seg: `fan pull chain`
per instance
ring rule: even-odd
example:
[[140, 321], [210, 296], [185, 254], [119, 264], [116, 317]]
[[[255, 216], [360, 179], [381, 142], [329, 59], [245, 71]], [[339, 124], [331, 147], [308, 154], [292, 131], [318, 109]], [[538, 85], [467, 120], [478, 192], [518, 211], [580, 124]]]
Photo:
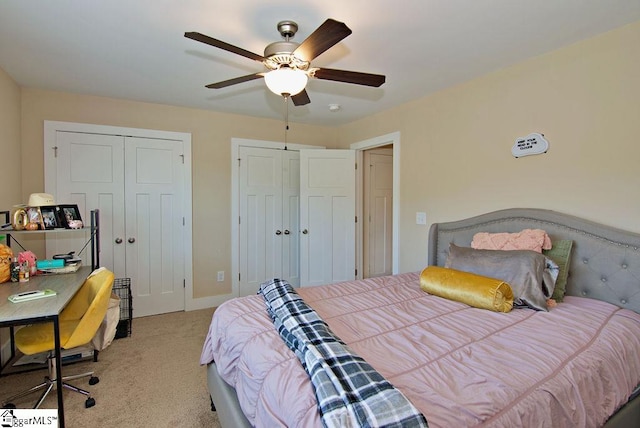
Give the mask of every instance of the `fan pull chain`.
[[284, 150], [287, 150], [287, 139], [289, 127], [288, 114], [288, 101], [289, 97], [288, 94], [283, 94], [285, 105], [285, 124], [284, 145]]

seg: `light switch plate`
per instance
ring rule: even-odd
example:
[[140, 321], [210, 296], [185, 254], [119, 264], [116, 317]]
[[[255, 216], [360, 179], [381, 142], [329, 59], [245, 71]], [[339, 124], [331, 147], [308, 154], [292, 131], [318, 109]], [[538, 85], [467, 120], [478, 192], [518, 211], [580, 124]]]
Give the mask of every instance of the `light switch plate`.
[[424, 212], [416, 212], [416, 224], [421, 225], [426, 225], [426, 213]]

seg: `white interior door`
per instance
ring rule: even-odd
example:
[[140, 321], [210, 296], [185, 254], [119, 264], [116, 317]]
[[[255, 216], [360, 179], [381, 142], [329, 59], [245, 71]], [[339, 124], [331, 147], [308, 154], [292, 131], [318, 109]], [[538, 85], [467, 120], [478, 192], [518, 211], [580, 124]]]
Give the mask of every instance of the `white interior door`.
[[301, 286], [319, 285], [355, 279], [355, 150], [300, 150], [300, 157], [300, 256]]
[[365, 278], [388, 275], [392, 274], [392, 212], [393, 190], [393, 158], [391, 149], [376, 149], [365, 151], [363, 160], [364, 168], [364, 250], [363, 265]]
[[127, 137], [125, 143], [125, 172], [126, 226], [124, 241], [120, 244], [126, 247], [127, 277], [131, 277], [136, 316], [142, 316], [184, 310], [185, 304], [185, 285], [184, 258], [182, 254], [184, 222], [182, 189], [184, 185], [183, 147], [181, 141], [131, 137]]

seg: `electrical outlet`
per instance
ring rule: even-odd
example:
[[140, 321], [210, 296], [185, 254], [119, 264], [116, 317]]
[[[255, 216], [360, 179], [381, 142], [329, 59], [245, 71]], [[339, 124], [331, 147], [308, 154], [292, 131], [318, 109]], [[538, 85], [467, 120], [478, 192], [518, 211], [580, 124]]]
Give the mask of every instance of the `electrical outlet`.
[[416, 212], [416, 224], [421, 225], [426, 225], [426, 213], [424, 212]]
[[217, 281], [219, 282], [223, 282], [224, 280], [224, 271], [218, 271], [217, 274]]

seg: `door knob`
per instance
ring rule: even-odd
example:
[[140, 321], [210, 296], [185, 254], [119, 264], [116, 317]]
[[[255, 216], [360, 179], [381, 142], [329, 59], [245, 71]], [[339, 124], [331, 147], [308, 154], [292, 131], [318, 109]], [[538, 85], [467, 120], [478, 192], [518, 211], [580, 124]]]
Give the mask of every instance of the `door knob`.
[[277, 235], [281, 235], [283, 233], [279, 230], [278, 230], [274, 233]]
[[134, 243], [135, 242], [135, 238], [131, 237], [128, 239], [129, 244], [130, 243]]
[[306, 235], [307, 233], [308, 235], [308, 230], [306, 229], [305, 229], [301, 232]]
[[121, 244], [123, 242], [122, 238], [119, 237], [115, 239], [115, 243], [117, 244]]
[[285, 235], [289, 235], [290, 233], [290, 231], [289, 230], [285, 230], [284, 233]]

